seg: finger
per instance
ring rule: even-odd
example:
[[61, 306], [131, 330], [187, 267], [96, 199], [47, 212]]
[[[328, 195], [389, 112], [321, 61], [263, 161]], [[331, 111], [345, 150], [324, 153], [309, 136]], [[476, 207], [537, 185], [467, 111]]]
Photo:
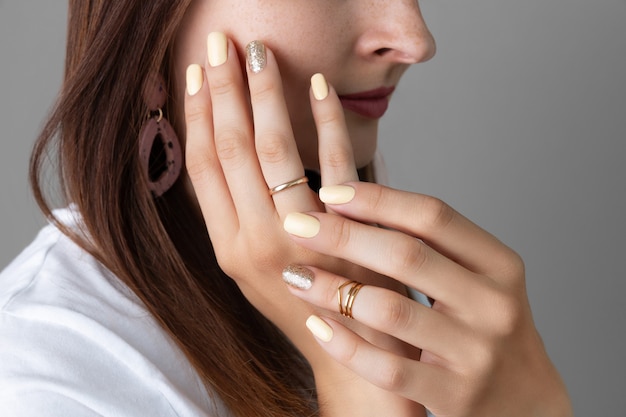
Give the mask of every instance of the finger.
[[223, 239], [238, 228], [238, 222], [231, 197], [214, 146], [211, 100], [201, 65], [191, 64], [187, 70], [187, 90], [184, 103], [186, 130], [186, 167], [206, 223], [208, 231], [213, 240]]
[[[355, 190], [350, 194], [351, 200], [341, 204], [331, 204], [332, 209], [340, 214], [362, 222], [377, 223], [420, 238], [437, 251], [474, 272], [507, 281], [516, 280], [523, 275], [523, 263], [517, 254], [492, 235], [481, 228], [440, 200], [429, 196], [397, 190], [374, 184], [362, 183], [350, 183], [349, 186]], [[319, 195], [324, 200], [324, 190]]]
[[483, 282], [486, 278], [479, 276], [447, 258], [412, 236], [393, 230], [387, 230], [357, 222], [339, 215], [323, 213], [304, 214], [300, 213], [291, 213], [285, 218], [284, 228], [298, 244], [311, 250], [341, 258], [386, 276], [391, 277], [449, 306], [454, 306], [458, 309], [464, 307], [484, 289]]
[[[394, 291], [366, 284], [358, 292], [352, 301], [351, 312], [353, 318], [371, 328], [392, 336], [413, 346], [433, 353], [451, 362], [458, 363], [462, 352], [458, 348], [459, 340], [470, 340], [466, 328], [443, 314]], [[340, 312], [338, 292], [342, 294], [342, 303], [345, 307], [349, 298], [350, 285], [343, 285], [350, 282], [345, 278], [314, 267], [307, 266], [305, 272], [310, 272], [310, 287], [289, 285], [289, 290], [299, 298], [317, 306], [335, 312]], [[302, 270], [301, 268], [290, 268], [292, 276]], [[303, 278], [296, 282], [305, 282]], [[285, 280], [289, 283], [294, 281]]]
[[307, 326], [323, 348], [336, 360], [373, 384], [384, 389], [429, 407], [432, 404], [441, 404], [443, 399], [452, 398], [457, 393], [453, 390], [460, 384], [457, 375], [438, 366], [433, 365], [398, 356], [375, 346], [369, 343], [336, 321], [326, 318], [322, 319], [316, 316], [311, 316], [307, 321]]
[[[254, 147], [254, 130], [248, 102], [248, 94], [234, 44], [221, 33], [210, 33], [207, 42], [209, 65], [206, 72], [212, 102], [215, 148], [238, 215], [241, 222], [248, 220], [261, 219], [266, 220], [276, 215], [272, 201], [268, 198], [267, 188], [264, 182]], [[254, 216], [246, 216], [254, 208]]]
[[[253, 115], [256, 150], [258, 158], [268, 189], [295, 180], [304, 176], [304, 169], [294, 137], [282, 87], [282, 82], [277, 63], [271, 50], [259, 41], [253, 41], [246, 48], [248, 80]], [[318, 208], [319, 204], [315, 195], [306, 184], [299, 184], [274, 194], [273, 199], [278, 212], [285, 214], [291, 211], [309, 210]]]
[[339, 184], [359, 180], [354, 158], [353, 150], [348, 131], [342, 106], [333, 87], [328, 84], [324, 76], [318, 73], [311, 78], [311, 85], [310, 98], [318, 135], [319, 156], [322, 186]]

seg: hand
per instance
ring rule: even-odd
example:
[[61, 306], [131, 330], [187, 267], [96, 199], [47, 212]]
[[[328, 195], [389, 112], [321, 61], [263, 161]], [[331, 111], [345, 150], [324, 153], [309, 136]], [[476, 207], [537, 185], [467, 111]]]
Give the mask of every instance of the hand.
[[[349, 183], [343, 186], [329, 187], [320, 191], [321, 200], [343, 203], [329, 205], [338, 215], [312, 212], [308, 223], [319, 222], [319, 233], [309, 238], [291, 237], [304, 248], [337, 256], [393, 278], [435, 300], [433, 306], [429, 308], [395, 292], [369, 285], [364, 286], [353, 300], [352, 313], [355, 320], [423, 350], [420, 358], [405, 357], [372, 345], [337, 321], [326, 317], [323, 322], [313, 321], [312, 329], [318, 334], [319, 343], [332, 357], [375, 385], [422, 404], [438, 416], [522, 417], [533, 416], [571, 416], [572, 412], [564, 385], [549, 359], [533, 322], [525, 288], [524, 267], [521, 258], [505, 245], [436, 198], [389, 189], [375, 184]], [[338, 311], [337, 290], [348, 278], [312, 267], [315, 274], [314, 285], [307, 291], [291, 288], [292, 293], [304, 300], [330, 311]], [[292, 230], [294, 219], [288, 216], [285, 227]], [[386, 230], [368, 224], [384, 225]]]
[[[295, 186], [271, 196], [267, 189], [303, 176], [304, 170], [295, 142], [282, 90], [281, 79], [276, 61], [271, 51], [266, 48], [266, 67], [260, 72], [247, 71], [247, 87], [234, 44], [219, 34], [210, 34], [208, 60], [204, 70], [198, 66], [191, 66], [188, 71], [188, 93], [185, 99], [185, 110], [187, 134], [186, 153], [187, 170], [200, 206], [220, 266], [238, 285], [248, 300], [283, 331], [310, 362], [314, 371], [320, 397], [324, 402], [328, 414], [350, 411], [356, 415], [358, 407], [368, 407], [372, 414], [380, 406], [396, 415], [419, 412], [414, 403], [379, 389], [331, 360], [300, 324], [313, 312], [313, 307], [290, 295], [279, 276], [288, 263], [304, 263], [391, 288], [404, 288], [391, 280], [343, 260], [305, 249], [291, 241], [282, 228], [283, 216], [292, 211], [324, 210], [324, 206], [306, 185]], [[339, 102], [331, 86], [327, 100], [311, 99], [317, 123], [322, 184], [334, 184], [358, 179]], [[394, 339], [360, 325], [364, 337], [396, 352], [403, 346]]]

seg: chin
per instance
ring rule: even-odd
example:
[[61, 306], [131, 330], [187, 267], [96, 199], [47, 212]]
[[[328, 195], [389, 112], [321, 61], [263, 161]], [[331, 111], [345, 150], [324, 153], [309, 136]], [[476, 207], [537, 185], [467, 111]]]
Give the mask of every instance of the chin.
[[[374, 158], [377, 147], [378, 127], [378, 119], [367, 119], [353, 113], [346, 111], [345, 116], [348, 131], [352, 145], [356, 167], [362, 168], [368, 165]], [[303, 165], [306, 169], [319, 170], [318, 147], [318, 141], [315, 127], [311, 119], [298, 123], [292, 120], [292, 125]]]
[[346, 112], [346, 119], [348, 130], [352, 144], [355, 161], [357, 168], [361, 168], [369, 164], [373, 160], [377, 148], [378, 128], [378, 119], [366, 119], [350, 112]]

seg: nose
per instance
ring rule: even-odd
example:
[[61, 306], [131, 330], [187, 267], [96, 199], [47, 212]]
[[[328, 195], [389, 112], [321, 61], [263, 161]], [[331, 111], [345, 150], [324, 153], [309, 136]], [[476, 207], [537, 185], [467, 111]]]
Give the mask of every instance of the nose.
[[418, 4], [417, 0], [370, 0], [359, 3], [359, 13], [362, 17], [357, 24], [362, 25], [359, 38], [356, 46], [358, 54], [369, 59], [375, 59], [398, 63], [411, 64], [427, 61], [434, 56], [436, 49], [434, 38], [427, 27]]

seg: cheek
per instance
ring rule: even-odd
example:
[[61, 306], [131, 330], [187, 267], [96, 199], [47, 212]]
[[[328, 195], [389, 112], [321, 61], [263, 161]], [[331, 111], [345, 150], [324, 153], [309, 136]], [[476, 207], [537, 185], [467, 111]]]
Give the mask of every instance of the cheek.
[[[293, 129], [304, 164], [309, 168], [318, 168], [317, 134], [311, 110], [309, 94], [310, 84], [310, 77], [317, 72], [322, 72], [331, 83], [340, 82], [351, 75], [346, 70], [347, 66], [344, 60], [349, 55], [336, 46], [334, 50], [311, 43], [305, 44], [309, 47], [302, 47], [305, 41], [273, 46], [280, 67], [285, 97], [290, 114]], [[346, 120], [357, 166], [362, 167], [371, 162], [377, 147], [378, 121], [363, 118], [347, 111]]]
[[309, 100], [310, 77], [314, 72], [311, 64], [304, 60], [287, 48], [271, 41], [266, 41], [266, 43], [272, 50], [276, 57], [281, 75], [283, 91], [285, 99], [292, 121], [294, 128], [308, 120], [312, 123], [312, 118]]

